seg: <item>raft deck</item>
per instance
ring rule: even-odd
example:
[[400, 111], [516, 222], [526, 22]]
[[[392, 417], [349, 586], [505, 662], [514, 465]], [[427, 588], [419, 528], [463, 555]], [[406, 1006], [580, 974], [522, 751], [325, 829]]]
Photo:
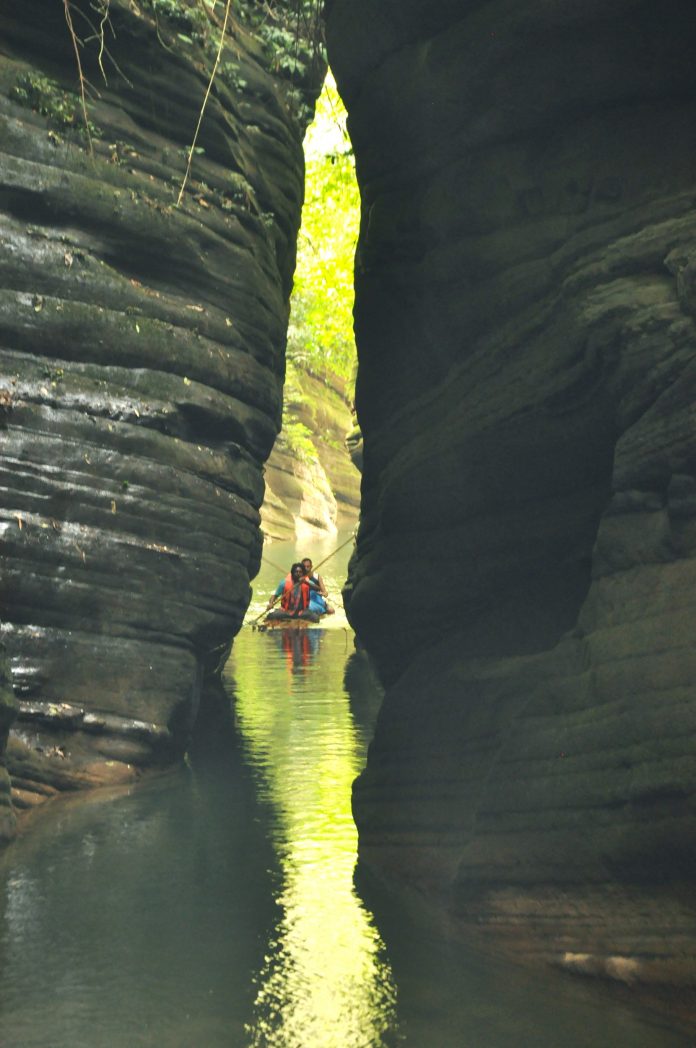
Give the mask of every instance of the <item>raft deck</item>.
[[316, 621], [308, 619], [292, 618], [283, 619], [277, 618], [263, 621], [257, 624], [252, 624], [253, 629], [263, 632], [272, 629], [302, 629], [319, 626], [321, 625], [322, 621], [326, 616], [323, 615]]

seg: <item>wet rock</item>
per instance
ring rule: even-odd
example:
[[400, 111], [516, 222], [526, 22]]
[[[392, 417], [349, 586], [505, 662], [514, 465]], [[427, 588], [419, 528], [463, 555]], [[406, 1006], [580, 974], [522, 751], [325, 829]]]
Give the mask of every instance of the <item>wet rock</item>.
[[12, 691], [8, 665], [3, 646], [0, 642], [0, 842], [5, 842], [14, 836], [16, 821], [11, 798], [11, 784], [4, 757], [4, 752], [9, 730], [17, 714], [17, 704]]
[[585, 970], [681, 984], [696, 982], [696, 929], [693, 912], [696, 777], [693, 678], [696, 440], [696, 332], [694, 322], [694, 21], [686, 0], [671, 3], [669, 19], [643, 0], [582, 4], [409, 2], [375, 5], [334, 0], [327, 5], [329, 57], [348, 111], [364, 208], [356, 268], [356, 330], [360, 363], [356, 399], [364, 443], [361, 524], [348, 593], [350, 617], [388, 685], [366, 771], [354, 790], [362, 862], [379, 875], [425, 895], [440, 907], [449, 926], [469, 935], [484, 928], [530, 956], [591, 958]]
[[[89, 93], [89, 126], [84, 125], [74, 51], [62, 4], [10, 1], [0, 13], [3, 54], [0, 60], [0, 599], [4, 611], [0, 633], [8, 651], [20, 708], [13, 770], [24, 775], [27, 745], [41, 758], [38, 780], [64, 785], [112, 780], [111, 755], [126, 772], [180, 756], [195, 718], [202, 680], [217, 668], [243, 618], [260, 555], [259, 509], [263, 498], [263, 465], [279, 428], [288, 304], [303, 191], [302, 137], [323, 73], [323, 62], [306, 57], [317, 40], [298, 40], [303, 70], [288, 73], [244, 9], [238, 9], [201, 126], [188, 181], [177, 201], [219, 37], [219, 19], [203, 5], [182, 3], [176, 8], [111, 0], [104, 26], [108, 39], [101, 55], [98, 33], [79, 48], [84, 76], [99, 89]], [[92, 7], [76, 0], [70, 6], [78, 34], [95, 19]], [[282, 2], [272, 16], [283, 19]]]

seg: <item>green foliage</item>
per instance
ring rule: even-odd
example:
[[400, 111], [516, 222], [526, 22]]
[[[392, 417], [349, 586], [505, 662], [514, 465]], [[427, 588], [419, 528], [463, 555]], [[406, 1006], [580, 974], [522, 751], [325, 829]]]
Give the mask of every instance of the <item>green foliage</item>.
[[352, 321], [353, 291], [353, 264], [359, 224], [359, 193], [355, 179], [354, 160], [345, 125], [346, 114], [332, 78], [330, 76], [317, 103], [315, 121], [308, 131], [305, 143], [306, 165], [306, 194], [298, 245], [298, 255], [288, 337], [288, 355], [290, 359], [320, 375], [330, 372], [350, 381], [353, 375], [356, 356]]
[[326, 67], [326, 54], [323, 35], [323, 0], [267, 0], [262, 5], [256, 0], [237, 0], [235, 12], [240, 22], [250, 29], [262, 43], [269, 71], [287, 82], [286, 97], [290, 109], [302, 127], [306, 126], [313, 117], [309, 103], [316, 97], [316, 85], [318, 78]]
[[[31, 109], [47, 118], [52, 127], [62, 131], [73, 130], [82, 135], [86, 135], [80, 102], [77, 95], [63, 90], [55, 80], [31, 71], [27, 71], [19, 76], [9, 95], [12, 100]], [[90, 122], [88, 126], [90, 136], [98, 137], [99, 129]]]
[[284, 394], [284, 426], [278, 441], [305, 463], [316, 459], [312, 433], [298, 418], [298, 412], [306, 403], [301, 374], [303, 370], [325, 378], [336, 374], [350, 383], [354, 375], [356, 356], [352, 322], [353, 290], [353, 263], [359, 223], [359, 194], [355, 178], [354, 160], [345, 125], [346, 114], [333, 80], [330, 76], [317, 103], [315, 120], [305, 138], [306, 188], [288, 336], [287, 366]]
[[181, 50], [186, 54], [194, 44], [200, 46], [212, 58], [216, 53], [219, 36], [209, 14], [215, 10], [216, 5], [208, 0], [141, 0], [143, 8], [152, 12], [157, 22], [159, 35], [165, 26], [172, 35], [167, 37], [167, 45]]
[[291, 357], [287, 359], [284, 388], [283, 427], [277, 439], [280, 446], [290, 452], [294, 458], [306, 463], [317, 461], [318, 455], [311, 429], [299, 419], [302, 409], [309, 406], [308, 399], [303, 387], [301, 369]]
[[193, 29], [192, 13], [192, 9], [181, 3], [181, 0], [146, 0], [146, 6], [150, 7], [156, 14], [170, 19], [172, 23], [182, 28]]
[[307, 426], [295, 418], [285, 418], [282, 430], [278, 437], [278, 444], [290, 452], [294, 458], [302, 462], [309, 463], [318, 461], [318, 455], [311, 432]]
[[152, 10], [156, 16], [168, 19], [173, 26], [193, 35], [205, 35], [209, 24], [206, 14], [197, 0], [145, 0], [144, 6]]
[[[282, 89], [288, 109], [303, 129], [311, 120], [318, 86], [327, 65], [323, 37], [323, 0], [233, 0], [231, 10], [232, 20], [245, 27], [262, 45], [265, 68], [275, 75]], [[140, 0], [141, 7], [153, 13], [158, 23], [158, 33], [166, 25], [169, 32], [165, 45], [176, 48], [182, 44], [184, 51], [195, 44], [201, 46], [211, 58], [218, 54], [219, 30], [226, 7], [226, 0]], [[242, 76], [237, 61], [227, 60], [221, 64], [220, 73], [223, 80], [235, 90], [243, 91], [249, 86], [246, 78]]]
[[307, 403], [307, 399], [302, 386], [302, 377], [300, 373], [300, 368], [292, 358], [288, 358], [286, 362], [286, 370], [284, 386], [284, 407], [292, 409], [303, 405]]
[[242, 90], [247, 87], [247, 81], [242, 77], [238, 63], [229, 61], [221, 63], [220, 73], [225, 81], [234, 88], [238, 90]]
[[325, 63], [325, 51], [323, 43], [322, 13], [323, 0], [275, 0], [262, 4], [249, 0], [237, 0], [236, 11], [241, 21], [254, 30], [263, 43], [272, 71], [289, 73], [302, 80], [319, 60]]

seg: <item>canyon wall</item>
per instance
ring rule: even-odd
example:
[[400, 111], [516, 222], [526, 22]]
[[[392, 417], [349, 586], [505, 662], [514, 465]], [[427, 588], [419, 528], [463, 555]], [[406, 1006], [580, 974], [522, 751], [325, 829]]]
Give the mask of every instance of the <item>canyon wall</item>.
[[[67, 5], [49, 0], [7, 0], [0, 11], [0, 587], [1, 631], [20, 708], [6, 752], [17, 806], [31, 806], [59, 788], [130, 780], [140, 767], [169, 761], [183, 750], [197, 709], [202, 680], [220, 664], [243, 618], [260, 555], [259, 509], [263, 496], [263, 465], [279, 428], [287, 319], [303, 190], [302, 138], [325, 73], [316, 24], [296, 19], [293, 4], [279, 3], [259, 21], [253, 4], [238, 3], [192, 156], [191, 175], [178, 199], [210, 73], [216, 60], [224, 7], [166, 0]], [[0, 836], [12, 829], [0, 806]], [[79, 59], [88, 113], [82, 110]]]
[[336, 535], [338, 529], [355, 527], [359, 516], [360, 496], [360, 475], [345, 442], [353, 423], [349, 394], [344, 381], [337, 375], [318, 376], [289, 360], [286, 376], [283, 426], [266, 465], [265, 476], [266, 494], [260, 511], [265, 542], [282, 541], [308, 542]]
[[363, 438], [362, 521], [347, 591], [350, 618], [388, 686], [366, 768], [353, 793], [362, 868], [422, 896], [458, 935], [493, 934], [510, 949], [579, 969], [648, 982], [693, 985], [695, 976], [696, 762], [696, 326], [696, 23], [686, 0], [658, 6], [645, 0], [462, 0], [328, 1], [328, 57], [347, 107], [364, 208], [356, 266], [357, 407]]

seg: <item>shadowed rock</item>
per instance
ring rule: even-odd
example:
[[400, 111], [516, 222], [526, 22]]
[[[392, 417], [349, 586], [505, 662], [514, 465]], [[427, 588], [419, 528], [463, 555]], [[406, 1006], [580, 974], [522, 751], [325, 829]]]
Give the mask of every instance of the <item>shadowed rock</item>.
[[686, 1], [661, 7], [639, 0], [592, 3], [366, 3], [329, 0], [329, 56], [348, 111], [364, 210], [356, 271], [356, 326], [360, 364], [356, 402], [364, 441], [362, 522], [349, 587], [351, 619], [389, 686], [355, 804], [362, 864], [435, 900], [453, 926], [468, 934], [488, 926], [521, 952], [621, 978], [691, 984], [696, 973], [693, 897], [696, 703], [693, 696], [696, 559], [696, 332], [694, 327], [696, 24]]
[[[8, 731], [17, 714], [17, 704], [12, 692], [8, 668], [3, 647], [0, 644], [0, 753], [4, 750], [7, 738]], [[14, 834], [16, 821], [11, 800], [11, 782], [5, 766], [4, 760], [0, 760], [0, 843], [10, 839]]]

